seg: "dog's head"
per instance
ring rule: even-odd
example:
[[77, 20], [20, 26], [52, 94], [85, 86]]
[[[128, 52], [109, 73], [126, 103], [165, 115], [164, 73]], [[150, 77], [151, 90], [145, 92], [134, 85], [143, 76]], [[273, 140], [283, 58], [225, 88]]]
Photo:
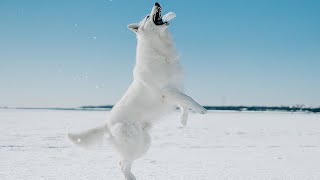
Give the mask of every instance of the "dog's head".
[[170, 22], [162, 20], [161, 11], [162, 10], [160, 4], [156, 2], [152, 8], [151, 12], [144, 18], [139, 22], [141, 23], [133, 23], [128, 25], [128, 28], [134, 32], [138, 35], [153, 34], [158, 34], [166, 30]]

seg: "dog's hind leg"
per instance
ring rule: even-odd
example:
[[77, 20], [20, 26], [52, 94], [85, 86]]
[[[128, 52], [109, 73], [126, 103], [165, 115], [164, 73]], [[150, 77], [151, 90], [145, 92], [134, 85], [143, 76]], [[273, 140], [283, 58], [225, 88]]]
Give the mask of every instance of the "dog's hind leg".
[[131, 168], [133, 161], [132, 161], [123, 160], [119, 162], [119, 165], [122, 172], [126, 180], [136, 180], [135, 176], [132, 174], [131, 169]]
[[189, 107], [193, 110], [201, 114], [205, 114], [207, 111], [207, 110], [195, 101], [190, 97], [184, 94], [176, 89], [165, 89], [161, 91], [164, 96], [165, 99], [167, 99], [172, 102], [176, 104], [180, 104], [178, 105], [183, 106]]

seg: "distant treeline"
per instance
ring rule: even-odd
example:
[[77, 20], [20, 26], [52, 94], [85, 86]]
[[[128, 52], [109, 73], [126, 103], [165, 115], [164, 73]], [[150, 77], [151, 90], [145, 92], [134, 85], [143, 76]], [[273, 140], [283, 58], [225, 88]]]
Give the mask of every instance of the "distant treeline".
[[243, 111], [278, 111], [297, 112], [301, 112], [299, 111], [307, 112], [311, 112], [316, 113], [320, 112], [320, 107], [316, 108], [306, 107], [298, 107], [280, 106], [203, 106], [208, 110], [224, 110]]
[[[297, 106], [203, 106], [208, 110], [217, 110], [224, 111], [222, 110], [231, 111], [275, 111], [294, 112], [305, 112], [320, 113], [320, 107], [315, 108], [311, 107]], [[83, 111], [81, 110], [92, 111], [100, 111], [109, 110], [113, 108], [113, 105], [104, 105], [102, 106], [83, 106], [76, 108], [33, 108], [27, 107], [29, 108], [21, 107], [14, 108], [4, 107], [0, 107], [0, 109], [32, 109], [47, 110], [45, 109], [54, 110], [76, 110]]]
[[[298, 107], [292, 106], [294, 107], [286, 106], [203, 106], [208, 110], [220, 110], [239, 111], [278, 111], [297, 112], [308, 112], [319, 113], [320, 111], [320, 107], [315, 108], [309, 107]], [[108, 105], [104, 106], [83, 106], [79, 108], [88, 109], [110, 109], [114, 106], [112, 105]]]
[[113, 107], [113, 105], [104, 105], [102, 106], [82, 106], [79, 108], [89, 109], [93, 108], [104, 109], [112, 109]]

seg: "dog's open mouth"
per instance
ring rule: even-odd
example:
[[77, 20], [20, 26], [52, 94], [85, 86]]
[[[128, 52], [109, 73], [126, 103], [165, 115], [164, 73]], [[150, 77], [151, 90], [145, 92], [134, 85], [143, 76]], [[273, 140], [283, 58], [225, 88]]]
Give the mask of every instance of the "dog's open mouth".
[[154, 20], [155, 25], [169, 25], [169, 21], [163, 21], [161, 14], [161, 7], [159, 3], [157, 3], [155, 4], [156, 8], [156, 12], [153, 17], [153, 22]]

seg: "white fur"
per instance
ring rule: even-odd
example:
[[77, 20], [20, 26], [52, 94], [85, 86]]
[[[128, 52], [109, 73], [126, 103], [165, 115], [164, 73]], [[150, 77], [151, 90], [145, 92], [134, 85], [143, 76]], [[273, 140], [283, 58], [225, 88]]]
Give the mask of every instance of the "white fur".
[[127, 180], [134, 180], [135, 178], [131, 171], [131, 166], [134, 160], [140, 157], [147, 152], [151, 143], [149, 132], [154, 123], [161, 115], [170, 110], [177, 105], [181, 107], [182, 114], [181, 121], [183, 125], [187, 125], [188, 111], [190, 108], [199, 113], [206, 113], [205, 109], [188, 96], [182, 93], [182, 83], [183, 73], [181, 65], [179, 63], [179, 58], [170, 35], [167, 29], [167, 25], [155, 25], [152, 19], [157, 10], [157, 6], [153, 6], [149, 19], [145, 18], [139, 23], [131, 24], [127, 27], [137, 34], [136, 64], [134, 70], [134, 80], [120, 101], [115, 105], [111, 111], [110, 117], [106, 125], [78, 134], [70, 134], [69, 137], [74, 143], [81, 145], [89, 145], [97, 139], [101, 139], [106, 132], [110, 136], [109, 140], [122, 158], [119, 164], [121, 170]]

